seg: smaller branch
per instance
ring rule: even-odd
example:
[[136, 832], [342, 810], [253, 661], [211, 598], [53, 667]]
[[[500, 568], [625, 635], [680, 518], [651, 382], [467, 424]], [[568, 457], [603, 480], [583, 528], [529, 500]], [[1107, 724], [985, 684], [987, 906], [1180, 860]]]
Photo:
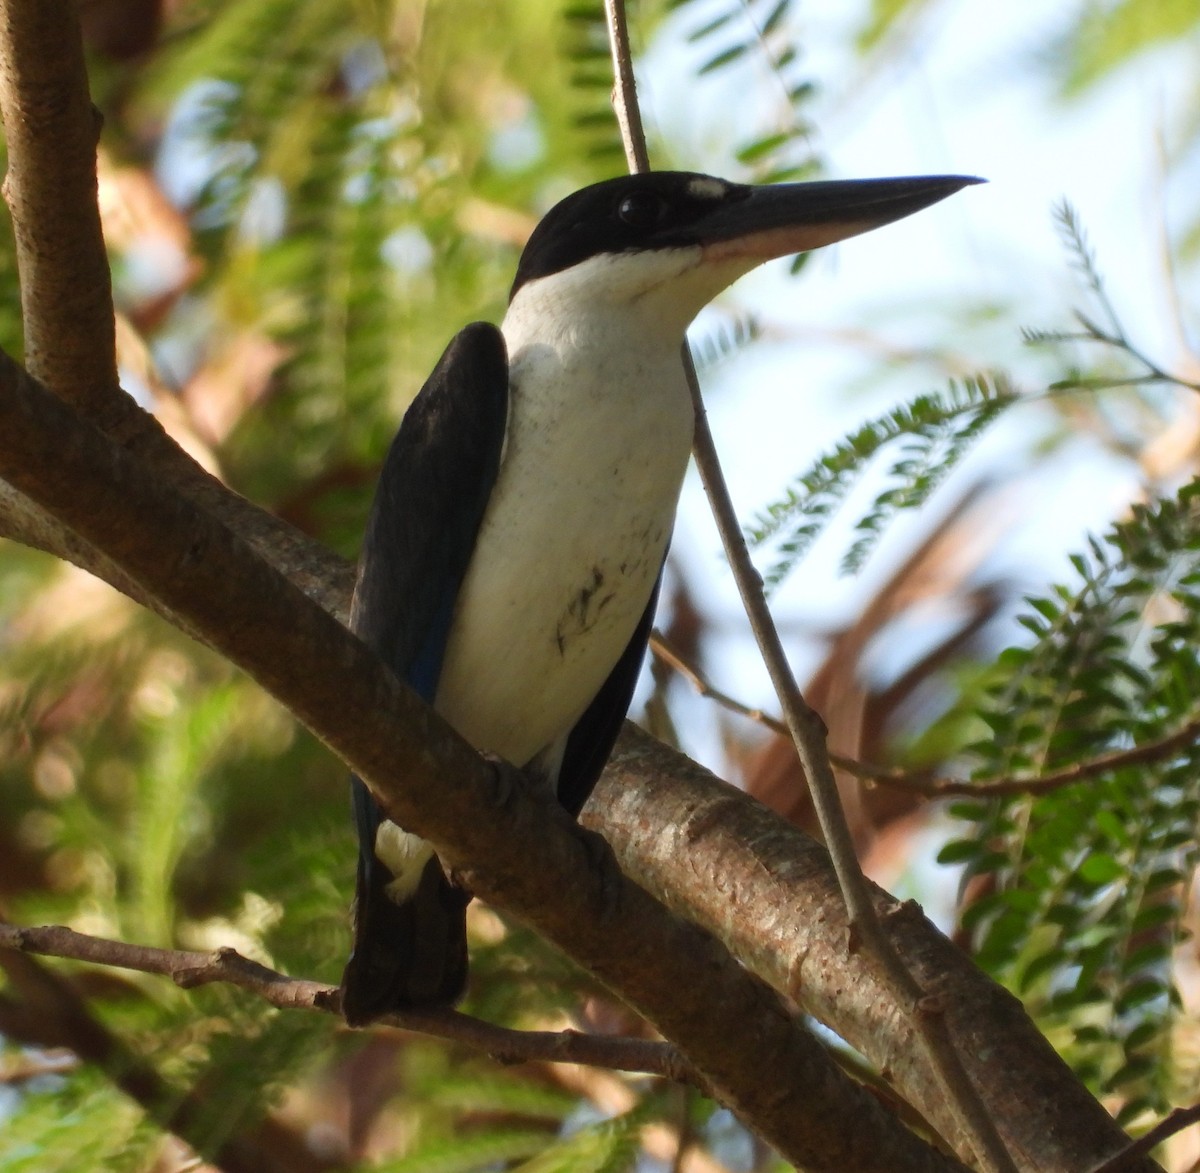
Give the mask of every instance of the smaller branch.
[[[824, 722], [801, 695], [765, 597], [762, 580], [750, 558], [709, 425], [690, 349], [685, 339], [680, 354], [694, 409], [693, 454], [744, 608], [781, 706], [807, 782], [811, 798], [848, 910], [851, 930], [884, 976], [897, 1004], [913, 1024], [972, 1150], [994, 1173], [1015, 1173], [1016, 1168], [977, 1089], [973, 1086], [949, 1035], [943, 1016], [903, 963], [877, 918], [869, 887], [858, 860], [829, 757]], [[631, 171], [648, 171], [649, 162], [633, 79], [632, 56], [622, 0], [605, 0], [615, 75], [613, 99]]]
[[1175, 1109], [1147, 1133], [1110, 1158], [1093, 1167], [1090, 1173], [1118, 1173], [1133, 1166], [1135, 1161], [1149, 1154], [1165, 1140], [1193, 1124], [1200, 1122], [1200, 1103]]
[[624, 146], [629, 171], [635, 174], [651, 170], [636, 88], [624, 0], [604, 0], [614, 72], [612, 103]]
[[330, 1162], [313, 1154], [305, 1141], [271, 1114], [245, 1128], [237, 1127], [222, 1139], [214, 1136], [210, 1130], [214, 1103], [202, 1085], [186, 1091], [164, 1080], [153, 1064], [136, 1052], [94, 1016], [71, 982], [20, 950], [0, 950], [0, 966], [13, 996], [0, 996], [0, 1031], [15, 1041], [42, 1048], [64, 1048], [103, 1073], [117, 1089], [141, 1107], [148, 1116], [195, 1151], [211, 1155], [215, 1164], [228, 1173], [312, 1173], [332, 1167]]
[[1074, 315], [1084, 328], [1082, 333], [1070, 333], [1061, 335], [1063, 341], [1083, 341], [1096, 342], [1122, 351], [1146, 368], [1147, 375], [1116, 380], [1097, 379], [1072, 381], [1070, 386], [1088, 389], [1105, 389], [1111, 387], [1160, 383], [1174, 384], [1185, 389], [1200, 392], [1200, 382], [1169, 372], [1128, 339], [1119, 326], [1111, 333], [1077, 310]]
[[1016, 1167], [977, 1088], [972, 1083], [950, 1035], [938, 999], [923, 989], [899, 956], [877, 916], [866, 879], [862, 872], [834, 777], [823, 721], [802, 697], [765, 598], [762, 581], [749, 556], [719, 461], [686, 342], [683, 357], [696, 410], [695, 458], [748, 617], [779, 698], [849, 916], [852, 950], [859, 943], [873, 962], [897, 1006], [912, 1024], [971, 1149], [990, 1173], [1016, 1173]]
[[[318, 1010], [340, 1015], [340, 998], [337, 986], [286, 976], [227, 948], [204, 952], [163, 949], [81, 934], [63, 926], [20, 927], [0, 922], [0, 947], [165, 976], [184, 989], [215, 983], [230, 984], [252, 992], [278, 1008]], [[697, 1071], [670, 1044], [638, 1039], [589, 1035], [574, 1031], [520, 1031], [493, 1025], [454, 1010], [396, 1013], [379, 1020], [384, 1025], [453, 1042], [484, 1052], [503, 1065], [530, 1062], [574, 1063], [614, 1070], [655, 1075], [704, 1089], [706, 1085]]]
[[702, 673], [687, 662], [661, 631], [654, 629], [651, 634], [650, 645], [653, 654], [689, 682], [700, 697], [712, 700], [724, 708], [759, 724], [782, 737], [791, 737], [785, 723], [761, 709], [752, 707], [717, 689]]
[[567, 1063], [624, 1072], [655, 1075], [704, 1090], [706, 1086], [700, 1075], [667, 1043], [626, 1037], [589, 1035], [572, 1029], [557, 1031], [524, 1031], [501, 1027], [453, 1010], [393, 1014], [381, 1020], [383, 1024], [456, 1042], [484, 1052], [496, 1062], [508, 1065], [530, 1062]]
[[[1170, 734], [1126, 749], [1113, 751], [1034, 777], [983, 778], [976, 780], [947, 776], [935, 777], [870, 763], [832, 752], [828, 755], [834, 765], [857, 778], [934, 798], [953, 796], [986, 797], [1045, 794], [1128, 767], [1159, 762], [1200, 741], [1200, 717], [1198, 713]], [[651, 647], [655, 655], [687, 680], [699, 695], [762, 725], [783, 738], [791, 735], [783, 722], [762, 710], [749, 706], [714, 687], [699, 671], [685, 661], [658, 630], [652, 632]]]
[[1174, 732], [1163, 737], [1122, 750], [1113, 751], [1031, 778], [1010, 778], [971, 780], [955, 778], [926, 778], [852, 762], [844, 767], [860, 777], [924, 794], [930, 797], [957, 796], [991, 797], [1017, 794], [1036, 795], [1045, 794], [1131, 766], [1151, 764], [1166, 759], [1200, 740], [1200, 716], [1194, 716]]

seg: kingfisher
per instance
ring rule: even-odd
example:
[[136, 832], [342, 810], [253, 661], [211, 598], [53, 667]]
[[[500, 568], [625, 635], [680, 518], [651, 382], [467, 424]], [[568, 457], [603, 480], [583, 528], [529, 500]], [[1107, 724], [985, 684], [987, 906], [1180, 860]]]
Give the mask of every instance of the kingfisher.
[[[659, 171], [601, 181], [564, 198], [538, 223], [522, 252], [502, 324], [472, 323], [456, 334], [407, 412], [385, 458], [365, 533], [352, 605], [351, 629], [471, 744], [525, 769], [576, 817], [600, 775], [629, 706], [646, 647], [693, 434], [693, 407], [680, 355], [686, 328], [705, 305], [744, 273], [768, 260], [834, 243], [916, 212], [979, 180], [963, 176], [929, 176], [751, 186], [696, 173]], [[466, 910], [470, 897], [446, 872], [429, 843], [389, 821], [365, 785], [355, 777], [352, 796], [360, 841], [353, 950], [343, 976], [343, 1013], [354, 1026], [393, 1011], [452, 1005], [463, 996], [467, 979]]]

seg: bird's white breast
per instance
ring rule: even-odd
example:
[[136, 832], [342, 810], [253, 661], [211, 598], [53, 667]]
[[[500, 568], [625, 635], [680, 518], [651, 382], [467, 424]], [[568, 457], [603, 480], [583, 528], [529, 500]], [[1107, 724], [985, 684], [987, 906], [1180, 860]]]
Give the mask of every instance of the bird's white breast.
[[586, 326], [571, 315], [556, 314], [554, 277], [520, 290], [502, 327], [510, 353], [510, 409], [503, 461], [458, 601], [434, 706], [472, 743], [522, 765], [567, 733], [595, 695], [628, 642], [646, 606], [669, 541], [692, 434], [692, 411], [679, 357], [682, 328], [644, 320], [644, 307], [624, 303], [588, 317]]

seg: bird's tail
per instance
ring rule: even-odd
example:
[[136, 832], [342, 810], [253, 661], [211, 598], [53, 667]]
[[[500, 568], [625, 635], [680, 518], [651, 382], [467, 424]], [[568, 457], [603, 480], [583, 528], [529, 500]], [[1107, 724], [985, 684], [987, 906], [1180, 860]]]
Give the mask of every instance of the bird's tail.
[[[342, 1007], [345, 1020], [356, 1027], [393, 1011], [455, 1004], [461, 997], [466, 987], [467, 961], [465, 914], [470, 896], [448, 881], [436, 856], [427, 861], [416, 889], [399, 903], [385, 890], [393, 877], [374, 855], [374, 831], [362, 841], [358, 871], [353, 948], [342, 978]], [[375, 807], [361, 782], [355, 779], [356, 806], [365, 798]], [[360, 831], [365, 830], [360, 807]]]

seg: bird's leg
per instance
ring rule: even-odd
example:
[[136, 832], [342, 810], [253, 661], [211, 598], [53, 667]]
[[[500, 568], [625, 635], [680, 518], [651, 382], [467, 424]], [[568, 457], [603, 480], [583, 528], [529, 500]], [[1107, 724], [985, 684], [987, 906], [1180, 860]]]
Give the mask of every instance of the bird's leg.
[[624, 877], [612, 847], [601, 834], [575, 822], [574, 831], [588, 858], [589, 869], [598, 876], [599, 884], [599, 917], [602, 922], [613, 918], [619, 911], [621, 888]]

